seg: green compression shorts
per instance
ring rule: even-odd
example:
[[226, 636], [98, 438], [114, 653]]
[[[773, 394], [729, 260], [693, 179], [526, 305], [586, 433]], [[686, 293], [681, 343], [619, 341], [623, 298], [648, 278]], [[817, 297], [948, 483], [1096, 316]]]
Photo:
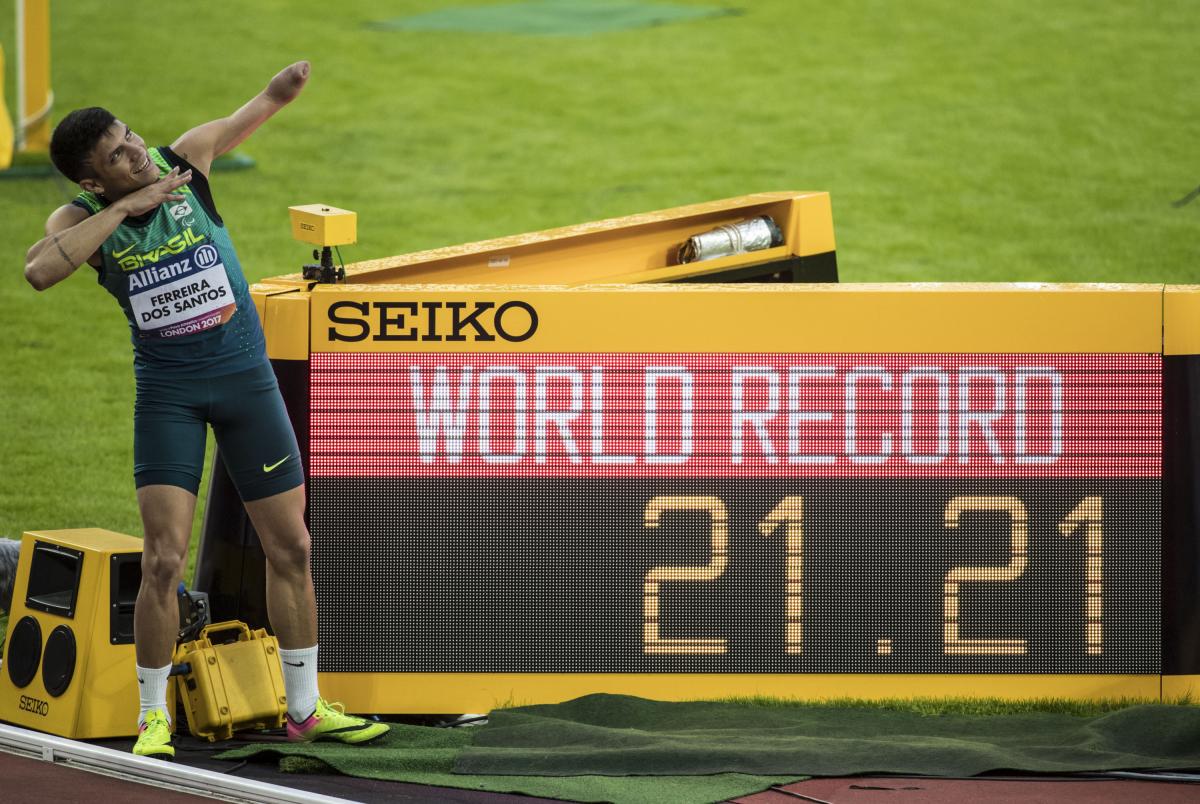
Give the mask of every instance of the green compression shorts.
[[260, 366], [246, 371], [210, 378], [138, 376], [134, 418], [134, 475], [137, 488], [155, 483], [177, 486], [197, 494], [202, 473], [206, 441], [206, 425], [212, 425], [218, 449], [227, 470], [244, 501], [262, 499], [303, 485], [304, 477], [298, 444], [269, 361], [264, 360]]

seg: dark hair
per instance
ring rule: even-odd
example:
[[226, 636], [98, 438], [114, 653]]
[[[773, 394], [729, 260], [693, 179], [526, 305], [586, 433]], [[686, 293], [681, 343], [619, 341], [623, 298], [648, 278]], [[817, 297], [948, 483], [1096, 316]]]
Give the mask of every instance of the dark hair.
[[77, 183], [88, 175], [88, 161], [94, 147], [112, 125], [116, 118], [112, 113], [101, 107], [88, 107], [70, 112], [55, 128], [50, 143], [50, 156], [56, 168], [71, 181]]

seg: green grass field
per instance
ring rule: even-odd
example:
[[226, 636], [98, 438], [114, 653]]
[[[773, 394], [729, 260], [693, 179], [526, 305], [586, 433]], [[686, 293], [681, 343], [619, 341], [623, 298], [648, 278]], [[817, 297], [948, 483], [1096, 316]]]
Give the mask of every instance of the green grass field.
[[[1186, 0], [1117, 4], [1067, 0], [1057, 3], [848, 0], [840, 3], [762, 0], [737, 4], [742, 13], [587, 36], [377, 30], [367, 23], [450, 6], [430, 0], [396, 3], [208, 2], [173, 17], [161, 2], [59, 3], [53, 6], [53, 69], [58, 115], [81, 105], [105, 104], [153, 143], [170, 143], [182, 130], [234, 110], [286, 64], [305, 57], [314, 65], [307, 92], [243, 146], [258, 168], [214, 176], [214, 191], [251, 280], [296, 270], [309, 251], [289, 238], [286, 206], [320, 201], [358, 211], [360, 243], [343, 251], [347, 260], [364, 259], [766, 190], [827, 190], [832, 193], [842, 281], [1011, 281], [1192, 282], [1199, 203], [1171, 206], [1200, 183], [1200, 151], [1194, 143], [1197, 5]], [[0, 245], [7, 268], [0, 277], [0, 410], [0, 536], [17, 537], [24, 529], [98, 526], [140, 535], [131, 477], [132, 376], [128, 335], [120, 312], [85, 269], [45, 294], [34, 293], [20, 275], [26, 248], [41, 236], [45, 215], [72, 195], [68, 185], [45, 179], [0, 181]], [[9, 106], [14, 105], [12, 30], [4, 27]], [[721, 0], [673, 0], [687, 5], [722, 6]]]

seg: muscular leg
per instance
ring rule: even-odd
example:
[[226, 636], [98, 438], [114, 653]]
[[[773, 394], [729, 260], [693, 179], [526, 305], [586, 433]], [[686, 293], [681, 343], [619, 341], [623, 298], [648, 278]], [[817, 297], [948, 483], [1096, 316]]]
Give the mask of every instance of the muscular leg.
[[352, 744], [368, 742], [388, 733], [387, 725], [348, 715], [321, 702], [317, 682], [317, 627], [315, 598], [310, 567], [310, 537], [304, 522], [305, 492], [302, 485], [274, 495], [245, 503], [246, 509], [257, 531], [267, 559], [267, 591], [268, 613], [278, 638], [288, 707], [287, 728], [288, 738], [293, 741], [332, 740]]
[[180, 487], [168, 485], [148, 485], [139, 488], [137, 494], [144, 530], [144, 544], [141, 564], [142, 578], [134, 613], [134, 628], [137, 665], [144, 667], [156, 668], [170, 664], [179, 626], [177, 588], [185, 570], [196, 498], [192, 493]]
[[299, 487], [265, 498], [245, 503], [245, 507], [257, 532], [267, 560], [266, 583], [268, 615], [283, 650], [307, 648], [317, 644], [317, 623], [315, 597], [310, 566], [310, 539], [304, 520], [305, 495], [304, 486]]

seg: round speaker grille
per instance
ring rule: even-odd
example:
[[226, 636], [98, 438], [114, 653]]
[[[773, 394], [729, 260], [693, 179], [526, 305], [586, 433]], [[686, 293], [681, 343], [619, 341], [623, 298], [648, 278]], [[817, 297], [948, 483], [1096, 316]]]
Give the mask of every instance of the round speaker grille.
[[8, 641], [7, 656], [4, 663], [14, 687], [22, 688], [28, 685], [36, 675], [37, 669], [41, 654], [42, 644], [41, 628], [37, 620], [30, 616], [24, 616], [11, 630], [11, 635]]
[[49, 696], [58, 697], [64, 693], [72, 680], [76, 662], [76, 641], [72, 630], [67, 625], [60, 625], [55, 628], [47, 639], [42, 664], [42, 677], [44, 686]]

